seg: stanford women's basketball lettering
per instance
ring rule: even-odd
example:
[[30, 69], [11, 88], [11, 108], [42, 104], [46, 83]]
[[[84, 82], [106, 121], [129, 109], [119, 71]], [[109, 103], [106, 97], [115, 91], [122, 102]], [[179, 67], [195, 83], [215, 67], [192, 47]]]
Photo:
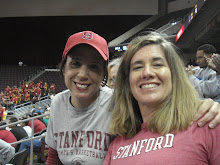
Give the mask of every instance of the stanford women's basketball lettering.
[[[111, 140], [111, 135], [107, 133], [103, 133], [99, 131], [66, 131], [64, 132], [54, 133], [54, 138], [57, 146], [58, 154], [61, 155], [82, 155], [90, 157], [92, 157], [100, 159], [104, 159], [106, 155], [103, 151], [107, 151]], [[88, 148], [92, 148], [89, 151]], [[85, 147], [86, 149], [83, 148]]]

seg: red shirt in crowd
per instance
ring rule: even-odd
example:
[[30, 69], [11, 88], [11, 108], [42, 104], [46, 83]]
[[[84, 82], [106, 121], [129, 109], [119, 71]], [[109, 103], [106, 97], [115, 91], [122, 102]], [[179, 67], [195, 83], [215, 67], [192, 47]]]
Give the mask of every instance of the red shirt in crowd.
[[19, 92], [21, 95], [22, 96], [24, 96], [24, 90], [22, 89], [20, 89]]
[[14, 87], [16, 88], [13, 88], [13, 93], [16, 94], [17, 94], [18, 88]]
[[50, 90], [55, 90], [55, 84], [52, 83], [50, 86]]
[[24, 85], [26, 84], [23, 84], [19, 87], [22, 87], [20, 88], [24, 90], [26, 86]]
[[0, 95], [0, 100], [2, 100], [5, 95], [6, 94], [2, 93]]
[[37, 94], [38, 96], [41, 95], [42, 90], [39, 88], [37, 88]]
[[12, 102], [16, 104], [17, 104], [17, 100], [16, 96], [13, 96], [11, 99]]
[[[45, 127], [44, 123], [37, 119], [35, 119], [34, 122], [34, 133], [36, 133], [42, 131], [44, 129], [46, 129], [46, 125]], [[28, 125], [29, 126], [31, 127], [32, 123], [32, 121], [31, 119]]]
[[30, 99], [30, 94], [27, 92], [25, 95], [25, 101], [29, 101]]
[[43, 83], [40, 79], [38, 83], [40, 88], [43, 88]]
[[8, 86], [5, 90], [6, 95], [8, 93], [9, 93], [10, 90], [11, 92], [11, 88]]
[[0, 130], [0, 139], [1, 139], [9, 143], [12, 143], [17, 141], [17, 140], [13, 133], [7, 130]]
[[47, 90], [48, 86], [47, 84], [44, 84], [43, 88], [46, 90]]
[[32, 96], [35, 96], [35, 88], [32, 88], [31, 91]]

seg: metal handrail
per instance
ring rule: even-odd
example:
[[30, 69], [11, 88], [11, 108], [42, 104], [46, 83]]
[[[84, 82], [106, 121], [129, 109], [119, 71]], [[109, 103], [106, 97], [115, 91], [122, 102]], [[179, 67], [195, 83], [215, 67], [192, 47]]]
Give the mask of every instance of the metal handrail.
[[32, 128], [31, 137], [27, 139], [20, 140], [16, 142], [10, 143], [10, 145], [20, 144], [21, 143], [27, 141], [31, 141], [30, 152], [30, 165], [33, 165], [33, 140], [36, 139], [43, 137], [47, 136], [46, 135], [42, 135], [36, 136], [34, 138], [34, 119], [37, 119], [43, 117], [51, 115], [49, 113], [47, 114], [39, 115], [37, 116], [22, 120], [16, 121], [18, 122], [13, 122], [13, 123], [1, 126], [0, 125], [0, 129], [3, 128], [13, 125], [28, 121], [32, 120], [31, 127]]
[[[24, 122], [29, 121], [33, 119], [35, 119], [43, 117], [50, 115], [49, 113], [47, 114], [46, 114], [35, 116], [27, 119], [16, 121], [18, 122], [13, 122], [13, 123], [1, 126], [0, 125], [0, 129], [3, 128], [8, 127], [6, 126], [10, 126]], [[33, 128], [32, 127], [32, 129], [33, 129]]]

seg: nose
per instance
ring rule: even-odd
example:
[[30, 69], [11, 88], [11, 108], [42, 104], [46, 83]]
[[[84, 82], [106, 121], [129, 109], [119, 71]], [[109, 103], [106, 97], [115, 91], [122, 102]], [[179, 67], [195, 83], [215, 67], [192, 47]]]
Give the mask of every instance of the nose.
[[88, 78], [89, 70], [87, 66], [86, 65], [82, 65], [79, 69], [77, 76], [80, 80], [86, 80]]
[[150, 79], [148, 78], [153, 78], [155, 75], [154, 69], [150, 66], [145, 66], [142, 73], [142, 78], [145, 78]]

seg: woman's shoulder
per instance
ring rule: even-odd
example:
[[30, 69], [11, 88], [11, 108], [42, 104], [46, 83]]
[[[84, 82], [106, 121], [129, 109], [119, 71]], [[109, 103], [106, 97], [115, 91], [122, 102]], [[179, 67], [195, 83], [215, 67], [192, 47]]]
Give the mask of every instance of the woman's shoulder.
[[208, 144], [210, 145], [217, 142], [218, 141], [220, 141], [220, 125], [218, 125], [214, 128], [209, 128], [209, 126], [208, 126], [210, 123], [205, 124], [203, 127], [199, 127], [198, 124], [198, 122], [196, 122], [196, 123], [192, 125], [189, 129], [190, 131], [191, 129], [192, 139], [195, 143], [205, 144], [208, 145]]
[[66, 90], [65, 90], [61, 92], [56, 94], [52, 99], [52, 100], [56, 100], [54, 101], [56, 102], [61, 99], [63, 100], [67, 100], [65, 99], [70, 96], [70, 90], [68, 89]]

